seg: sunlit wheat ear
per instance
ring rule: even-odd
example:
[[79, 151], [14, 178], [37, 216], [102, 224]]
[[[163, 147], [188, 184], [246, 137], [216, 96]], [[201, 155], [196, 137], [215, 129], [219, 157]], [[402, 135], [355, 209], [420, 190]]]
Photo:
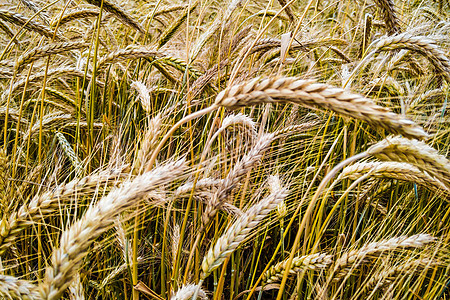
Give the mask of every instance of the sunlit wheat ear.
[[109, 182], [114, 182], [121, 174], [115, 171], [105, 171], [97, 174], [93, 174], [79, 179], [75, 179], [65, 184], [60, 185], [50, 191], [37, 195], [28, 203], [20, 207], [17, 211], [12, 213], [8, 218], [3, 218], [0, 222], [0, 255], [4, 254], [16, 240], [18, 235], [30, 226], [40, 222], [44, 218], [52, 215], [61, 208], [62, 204], [70, 199], [69, 197], [77, 193], [81, 195], [86, 193], [95, 191], [99, 185], [103, 185]]
[[98, 69], [102, 69], [109, 63], [113, 63], [129, 59], [148, 58], [154, 59], [159, 56], [162, 56], [161, 53], [155, 50], [148, 47], [143, 47], [131, 46], [126, 48], [117, 50], [106, 55], [99, 59], [98, 64]]
[[120, 187], [113, 190], [106, 196], [100, 199], [97, 203], [90, 206], [85, 213], [83, 217], [74, 223], [68, 228], [62, 232], [60, 240], [60, 248], [54, 250], [49, 267], [46, 272], [45, 278], [40, 285], [40, 291], [43, 299], [59, 299], [64, 291], [72, 282], [76, 273], [81, 265], [83, 259], [87, 253], [90, 246], [98, 236], [107, 230], [114, 222], [117, 217], [127, 209], [134, 206], [147, 196], [149, 192], [153, 190], [162, 184], [167, 183], [182, 175], [185, 168], [185, 164], [184, 159], [158, 167], [151, 171], [138, 176], [133, 180], [124, 184]]
[[198, 299], [206, 300], [208, 298], [206, 294], [200, 287], [200, 286], [192, 284], [188, 284], [184, 285], [171, 296], [170, 300], [188, 300], [192, 299], [192, 298], [197, 290], [198, 290], [198, 292], [195, 300]]
[[151, 104], [150, 92], [144, 83], [143, 83], [139, 81], [134, 81], [131, 85], [132, 88], [136, 89], [137, 92], [138, 90], [140, 102], [142, 106], [142, 107], [147, 113], [151, 113], [152, 109]]
[[448, 193], [450, 189], [437, 179], [422, 171], [416, 167], [408, 163], [388, 162], [358, 162], [343, 169], [343, 170], [339, 177], [340, 179], [347, 178], [354, 180], [368, 173], [373, 177], [382, 178], [390, 178], [394, 179], [414, 182], [429, 188], [436, 190], [442, 190]]
[[381, 160], [386, 161], [406, 162], [411, 164], [422, 170], [427, 172], [450, 187], [450, 161], [444, 156], [439, 154], [438, 151], [424, 143], [416, 140], [411, 140], [400, 137], [389, 137], [370, 147], [367, 152]]
[[225, 260], [228, 256], [232, 254], [245, 239], [252, 229], [256, 227], [260, 222], [264, 218], [284, 200], [288, 193], [287, 188], [282, 188], [274, 192], [250, 208], [234, 222], [209, 250], [204, 258], [201, 266], [202, 270], [200, 277], [202, 282], [213, 271], [219, 267]]
[[21, 48], [21, 44], [20, 43], [15, 36], [15, 35], [6, 22], [4, 22], [1, 18], [0, 21], [0, 29], [4, 31], [13, 42], [20, 48]]
[[[333, 255], [328, 255], [324, 253], [318, 253], [314, 254], [297, 257], [294, 257], [291, 267], [289, 271], [290, 274], [295, 274], [302, 271], [309, 270], [316, 270], [327, 269], [333, 262]], [[265, 272], [262, 281], [264, 283], [271, 283], [281, 281], [286, 268], [287, 260], [278, 263]]]
[[42, 299], [37, 289], [34, 285], [29, 282], [24, 280], [20, 280], [15, 277], [6, 275], [0, 275], [0, 296], [4, 299], [18, 299], [33, 300]]
[[217, 211], [239, 182], [241, 177], [249, 172], [256, 164], [260, 162], [265, 152], [269, 147], [276, 135], [269, 133], [263, 135], [257, 140], [252, 148], [237, 162], [218, 188], [216, 192], [211, 199], [209, 204], [207, 205], [202, 217], [203, 226], [206, 226], [215, 215]]
[[[53, 30], [46, 26], [34, 20], [30, 20], [26, 17], [20, 14], [16, 13], [6, 10], [0, 10], [0, 19], [18, 26], [23, 26], [27, 29], [38, 33], [49, 38], [53, 38], [54, 34]], [[56, 33], [55, 39], [60, 39]]]
[[82, 41], [77, 41], [73, 42], [69, 42], [55, 43], [37, 47], [21, 55], [18, 59], [15, 65], [16, 72], [21, 72], [26, 65], [31, 63], [39, 59], [50, 55], [59, 54], [68, 51], [72, 50], [85, 48], [89, 47], [89, 44]]
[[255, 138], [257, 133], [256, 132], [256, 124], [253, 120], [253, 119], [248, 116], [241, 113], [236, 114], [230, 115], [224, 118], [220, 129], [218, 130], [221, 130], [221, 128], [226, 128], [232, 126], [240, 126], [247, 130], [252, 138]]
[[386, 269], [383, 269], [379, 272], [375, 274], [368, 280], [363, 289], [363, 293], [376, 290], [391, 283], [396, 280], [400, 276], [405, 275], [409, 275], [415, 273], [421, 272], [425, 268], [439, 264], [437, 261], [427, 258], [422, 258], [409, 261], [400, 264]]
[[49, 22], [50, 17], [48, 15], [38, 4], [33, 1], [29, 0], [20, 0], [26, 7], [34, 13], [37, 13], [39, 17], [44, 23], [48, 24]]
[[94, 5], [98, 7], [103, 7], [103, 9], [117, 17], [121, 22], [133, 28], [142, 33], [146, 32], [145, 31], [139, 23], [137, 22], [135, 17], [131, 16], [120, 7], [112, 2], [113, 1], [105, 0], [84, 0], [88, 3]]
[[140, 173], [144, 170], [149, 159], [149, 157], [153, 149], [156, 147], [161, 129], [162, 121], [161, 115], [159, 114], [154, 117], [148, 121], [148, 126], [144, 133], [140, 143], [140, 147], [137, 154], [136, 161], [135, 169]]
[[308, 80], [303, 80], [292, 77], [275, 78], [262, 79], [256, 78], [250, 81], [235, 85], [228, 88], [219, 93], [216, 98], [215, 105], [233, 109], [264, 103], [274, 103], [278, 102], [287, 103], [294, 103], [309, 107], [317, 107], [323, 109], [328, 109], [344, 116], [363, 120], [377, 127], [385, 128], [388, 131], [402, 134], [407, 137], [414, 138], [423, 139], [428, 136], [426, 132], [414, 122], [392, 112], [387, 109], [376, 104], [371, 100], [359, 95], [346, 90]]
[[398, 32], [400, 29], [399, 22], [395, 12], [395, 8], [394, 1], [392, 0], [375, 0], [376, 5], [381, 9], [388, 33], [391, 34]]
[[421, 248], [428, 244], [435, 242], [436, 238], [428, 234], [419, 234], [408, 237], [402, 236], [367, 244], [360, 248], [343, 253], [335, 262], [332, 275], [334, 281], [337, 281], [344, 277], [351, 272], [360, 264], [369, 257], [378, 256], [386, 252], [398, 250], [405, 248]]
[[243, 0], [232, 0], [228, 6], [220, 16], [216, 16], [214, 21], [208, 28], [199, 38], [192, 50], [190, 54], [190, 61], [194, 61], [201, 50], [205, 48], [205, 43], [210, 39], [213, 34], [227, 23], [232, 14], [238, 6]]
[[69, 299], [72, 300], [85, 300], [84, 291], [83, 284], [82, 286], [80, 275], [78, 274], [76, 274], [75, 278], [71, 285], [69, 287]]
[[57, 131], [55, 135], [58, 140], [59, 144], [69, 159], [73, 166], [75, 170], [75, 176], [79, 178], [82, 174], [83, 170], [83, 165], [81, 161], [73, 149], [71, 144], [70, 144], [62, 133], [58, 132]]
[[35, 124], [28, 130], [26, 132], [23, 136], [23, 141], [27, 141], [29, 137], [33, 138], [34, 136], [38, 134], [42, 127], [42, 131], [46, 130], [46, 131], [58, 128], [60, 128], [71, 120], [73, 120], [73, 116], [69, 114], [64, 114], [60, 112], [51, 113], [43, 117], [42, 120], [37, 120]]
[[443, 50], [435, 43], [435, 41], [425, 36], [413, 36], [407, 33], [406, 33], [385, 37], [384, 37], [375, 42], [370, 46], [374, 48], [374, 52], [386, 51], [398, 49], [408, 49], [412, 51], [417, 52], [425, 56], [430, 62], [449, 82], [450, 78], [450, 61]]
[[79, 10], [75, 10], [67, 12], [60, 20], [55, 20], [54, 23], [55, 26], [57, 22], [61, 27], [64, 23], [65, 24], [74, 20], [81, 19], [89, 18], [93, 17], [97, 17], [99, 13], [99, 9], [77, 9]]
[[[2, 102], [6, 102], [6, 100], [10, 92], [13, 93], [18, 89], [23, 87], [26, 85], [30, 86], [36, 84], [37, 81], [40, 84], [43, 77], [47, 76], [47, 78], [53, 78], [57, 76], [62, 77], [68, 77], [72, 76], [80, 78], [86, 77], [87, 81], [91, 79], [91, 75], [84, 72], [76, 68], [68, 67], [57, 68], [48, 70], [48, 72], [40, 72], [30, 76], [29, 78], [22, 78], [14, 83], [11, 89], [7, 89], [2, 93], [1, 100]], [[96, 84], [101, 87], [105, 85], [99, 81], [96, 81]]]

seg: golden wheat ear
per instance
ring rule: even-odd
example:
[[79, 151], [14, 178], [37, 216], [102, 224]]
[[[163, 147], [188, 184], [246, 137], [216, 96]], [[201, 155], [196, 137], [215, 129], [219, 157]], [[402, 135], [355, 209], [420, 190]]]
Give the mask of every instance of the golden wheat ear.
[[380, 106], [376, 104], [371, 100], [362, 96], [343, 89], [315, 82], [311, 80], [304, 80], [293, 77], [274, 77], [272, 78], [256, 78], [252, 80], [229, 87], [218, 94], [216, 98], [215, 105], [233, 109], [265, 103], [293, 103], [309, 107], [314, 107], [322, 109], [328, 109], [341, 115], [362, 120], [372, 125], [377, 128], [383, 128], [389, 132], [398, 133], [410, 138], [424, 139], [429, 136], [422, 128], [414, 122], [392, 112], [388, 109]]
[[137, 203], [148, 195], [148, 193], [162, 184], [168, 183], [176, 179], [183, 174], [186, 166], [184, 160], [181, 160], [158, 167], [151, 171], [138, 176], [130, 182], [125, 183], [120, 187], [112, 191], [106, 196], [100, 199], [96, 204], [89, 207], [84, 216], [73, 224], [61, 234], [60, 243], [60, 248], [54, 250], [51, 260], [51, 266], [47, 269], [45, 277], [39, 287], [43, 299], [54, 300], [59, 299], [65, 290], [69, 287], [82, 263], [83, 259], [87, 253], [90, 246], [94, 240], [109, 228], [120, 214]]

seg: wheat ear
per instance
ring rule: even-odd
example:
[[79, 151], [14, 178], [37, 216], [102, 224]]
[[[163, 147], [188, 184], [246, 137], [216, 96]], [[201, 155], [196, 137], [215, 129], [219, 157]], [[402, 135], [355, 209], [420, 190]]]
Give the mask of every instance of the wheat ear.
[[80, 179], [76, 179], [64, 184], [62, 184], [50, 191], [35, 196], [29, 203], [22, 206], [15, 212], [11, 214], [8, 219], [4, 218], [0, 221], [0, 255], [4, 254], [15, 241], [20, 232], [21, 232], [29, 226], [38, 222], [43, 218], [52, 214], [59, 209], [62, 203], [75, 193], [85, 193], [96, 190], [97, 186], [112, 181], [120, 175], [120, 172], [112, 171], [105, 171], [97, 174], [93, 174]]
[[400, 137], [389, 137], [370, 147], [366, 152], [381, 160], [386, 161], [393, 161], [409, 163], [430, 174], [450, 187], [450, 161], [444, 156], [439, 154], [438, 151], [423, 142], [415, 140], [411, 140]]
[[[21, 26], [29, 30], [34, 31], [48, 38], [54, 38], [53, 30], [46, 26], [33, 20], [31, 20], [20, 14], [8, 11], [9, 10], [0, 10], [0, 18], [7, 22]], [[56, 34], [54, 39], [60, 39]]]
[[437, 264], [437, 262], [428, 258], [423, 258], [419, 259], [412, 260], [390, 268], [381, 270], [381, 272], [373, 275], [367, 282], [364, 286], [362, 293], [366, 293], [371, 290], [373, 291], [392, 282], [392, 279], [397, 277], [402, 274], [408, 274], [415, 273], [421, 270], [425, 267], [431, 266]]
[[95, 9], [79, 9], [81, 10], [70, 11], [59, 20], [59, 24], [60, 26], [67, 23], [77, 19], [82, 19], [92, 17], [97, 17], [99, 13], [99, 10]]
[[338, 281], [339, 280], [350, 272], [370, 256], [380, 256], [383, 252], [392, 251], [403, 248], [421, 248], [428, 244], [437, 241], [434, 237], [428, 234], [419, 234], [408, 237], [406, 236], [395, 237], [387, 240], [384, 240], [367, 244], [360, 248], [355, 250], [351, 250], [342, 254], [340, 258], [335, 261], [332, 275], [334, 275], [333, 280]]
[[4, 299], [15, 299], [36, 300], [41, 299], [41, 297], [37, 290], [36, 286], [35, 286], [29, 282], [24, 280], [20, 280], [15, 277], [6, 275], [0, 275], [0, 296]]
[[107, 63], [112, 63], [129, 59], [148, 58], [155, 58], [162, 55], [161, 53], [153, 49], [146, 47], [140, 47], [132, 46], [126, 48], [115, 51], [108, 54], [101, 58], [98, 62], [98, 69], [104, 68]]
[[407, 33], [395, 35], [381, 38], [377, 41], [374, 42], [372, 46], [375, 48], [374, 52], [399, 49], [408, 49], [412, 51], [418, 52], [426, 57], [435, 68], [441, 72], [448, 82], [450, 81], [450, 61], [445, 54], [435, 42], [426, 36], [413, 36]]
[[275, 78], [262, 79], [258, 78], [228, 88], [219, 93], [216, 98], [215, 105], [232, 109], [264, 103], [273, 103], [277, 102], [288, 103], [294, 103], [309, 107], [318, 107], [324, 109], [328, 109], [342, 115], [363, 120], [377, 127], [380, 127], [392, 132], [400, 133], [408, 137], [423, 139], [429, 135], [419, 126], [412, 121], [404, 118], [376, 104], [371, 100], [343, 89], [334, 87], [309, 80], [303, 80], [292, 77]]
[[16, 72], [21, 72], [26, 65], [46, 56], [57, 54], [68, 51], [78, 49], [89, 47], [89, 45], [83, 41], [76, 41], [74, 42], [69, 42], [55, 43], [43, 46], [37, 47], [21, 55], [18, 59], [15, 65]]
[[374, 0], [377, 6], [381, 9], [388, 33], [391, 34], [398, 32], [400, 29], [398, 19], [395, 12], [395, 8], [393, 0]]
[[445, 186], [442, 182], [408, 163], [390, 162], [359, 162], [345, 168], [343, 170], [339, 177], [340, 179], [347, 178], [354, 180], [368, 173], [373, 177], [384, 178], [389, 178], [414, 182], [426, 187], [430, 187], [436, 190], [445, 190], [446, 192], [450, 192], [449, 188]]
[[60, 243], [60, 248], [54, 251], [51, 260], [51, 266], [47, 270], [44, 280], [40, 285], [40, 289], [42, 297], [49, 300], [55, 299], [59, 299], [64, 291], [71, 283], [75, 275], [82, 263], [82, 260], [87, 253], [89, 247], [99, 235], [106, 231], [120, 214], [137, 203], [148, 195], [148, 193], [160, 185], [171, 181], [182, 175], [185, 166], [184, 159], [176, 162], [170, 163], [138, 176], [133, 180], [122, 185], [121, 187], [111, 191], [108, 195], [102, 198], [95, 204], [89, 207], [84, 216], [73, 224], [61, 234]]
[[[289, 273], [294, 274], [300, 272], [304, 270], [312, 270], [325, 269], [329, 267], [333, 262], [333, 255], [329, 255], [324, 253], [317, 253], [298, 257], [294, 257], [290, 268]], [[281, 280], [286, 269], [287, 259], [283, 261], [278, 263], [265, 272], [262, 279], [262, 283], [271, 283], [276, 282]]]
[[104, 7], [102, 8], [115, 16], [123, 23], [130, 26], [138, 31], [142, 33], [146, 32], [145, 31], [139, 23], [135, 21], [136, 19], [137, 18], [131, 16], [121, 8], [117, 5], [112, 2], [113, 1], [101, 0], [84, 0], [88, 3], [94, 5], [98, 7]]
[[213, 196], [209, 204], [206, 208], [202, 216], [203, 227], [207, 225], [211, 219], [214, 217], [218, 210], [237, 184], [238, 184], [241, 177], [249, 172], [254, 165], [261, 161], [263, 155], [275, 138], [274, 134], [269, 133], [261, 136], [255, 143], [251, 150], [240, 159], [222, 182]]
[[202, 281], [213, 271], [219, 267], [231, 253], [233, 253], [240, 244], [245, 239], [252, 229], [256, 227], [263, 218], [264, 218], [284, 200], [287, 195], [288, 191], [286, 188], [281, 188], [276, 191], [274, 191], [268, 196], [250, 208], [239, 217], [233, 224], [217, 241], [209, 250], [204, 258], [201, 266], [202, 270], [200, 277]]
[[[185, 285], [184, 285], [171, 296], [170, 300], [186, 300], [193, 299], [195, 300], [199, 298], [203, 300], [209, 299], [208, 298], [206, 294], [198, 285], [191, 284], [187, 284]], [[193, 297], [197, 290], [198, 290], [196, 297], [194, 299]]]

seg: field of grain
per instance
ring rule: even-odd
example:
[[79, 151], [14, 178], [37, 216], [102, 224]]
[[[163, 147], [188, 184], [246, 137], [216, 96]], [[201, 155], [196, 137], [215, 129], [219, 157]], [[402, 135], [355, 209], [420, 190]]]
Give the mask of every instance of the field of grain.
[[0, 9], [0, 299], [214, 299], [277, 299], [450, 299], [450, 120], [448, 104], [450, 89], [450, 6], [448, 1], [388, 0], [350, 1], [250, 0], [3, 0]]

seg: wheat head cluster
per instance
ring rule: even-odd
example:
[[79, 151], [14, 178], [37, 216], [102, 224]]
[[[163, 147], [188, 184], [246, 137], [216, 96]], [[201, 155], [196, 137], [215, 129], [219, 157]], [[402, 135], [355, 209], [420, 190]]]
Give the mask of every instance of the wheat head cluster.
[[248, 299], [450, 299], [450, 120], [448, 103], [450, 91], [450, 5], [449, 1], [389, 0], [347, 1], [320, 0], [188, 0], [3, 0], [0, 4], [0, 299], [173, 299]]

